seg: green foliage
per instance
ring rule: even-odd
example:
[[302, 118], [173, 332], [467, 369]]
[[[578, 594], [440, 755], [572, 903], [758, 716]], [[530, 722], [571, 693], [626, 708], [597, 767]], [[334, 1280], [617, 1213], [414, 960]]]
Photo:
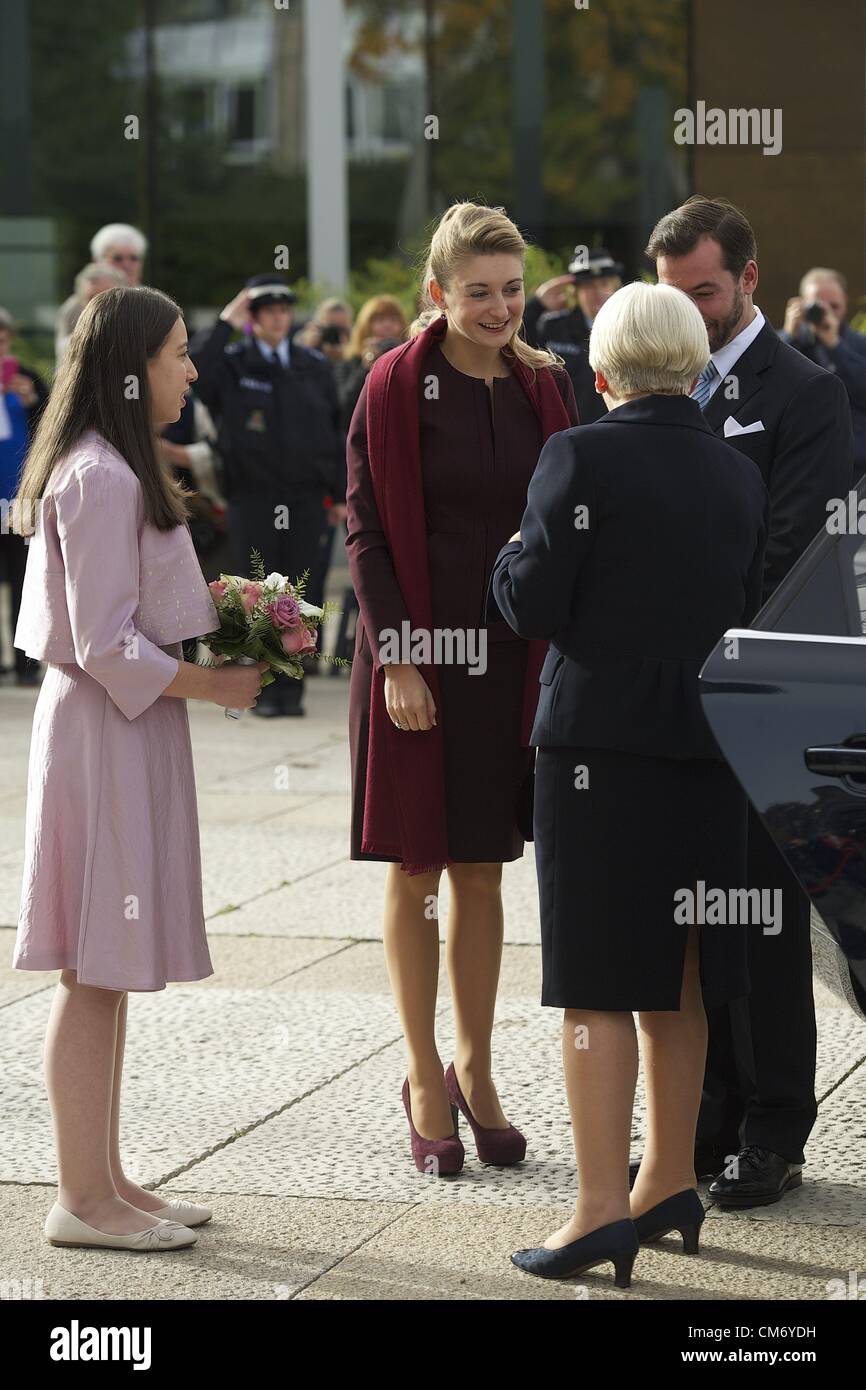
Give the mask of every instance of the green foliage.
[[525, 288], [527, 299], [539, 285], [551, 278], [566, 273], [567, 263], [565, 258], [535, 245], [530, 245], [525, 260]]
[[418, 244], [414, 255], [370, 258], [360, 269], [351, 272], [349, 283], [349, 296], [353, 309], [357, 312], [366, 300], [376, 295], [389, 294], [397, 298], [410, 320], [416, 316], [415, 302], [419, 277], [415, 262], [422, 247]]
[[47, 334], [34, 332], [26, 337], [19, 335], [13, 335], [10, 353], [17, 357], [21, 365], [39, 374], [47, 384], [51, 384], [55, 366], [53, 337]]
[[[89, 257], [89, 239], [100, 224], [121, 219], [142, 227], [152, 242], [145, 277], [175, 297], [183, 308], [224, 305], [251, 274], [272, 266], [275, 246], [289, 246], [290, 271], [304, 314], [340, 287], [311, 283], [307, 230], [307, 170], [265, 161], [248, 165], [233, 158], [224, 137], [202, 129], [190, 111], [188, 93], [157, 66], [154, 83], [145, 90], [139, 60], [130, 68], [130, 39], [141, 42], [143, 6], [70, 5], [67, 0], [43, 0], [29, 7], [32, 110], [41, 116], [33, 130], [34, 216], [51, 217], [58, 233], [57, 299], [66, 298], [73, 277]], [[573, 0], [542, 0], [545, 39], [543, 167], [547, 249], [534, 247], [527, 259], [526, 290], [563, 271], [573, 244], [598, 240], [636, 261], [645, 228], [630, 249], [623, 239], [641, 218], [642, 177], [641, 114], [648, 98], [663, 119], [686, 99], [688, 12], [687, 0], [620, 0], [575, 14]], [[422, 152], [430, 162], [430, 184], [418, 195], [418, 152], [352, 160], [347, 171], [351, 211], [349, 300], [356, 311], [372, 293], [391, 293], [411, 319], [415, 316], [416, 258], [426, 228], [415, 224], [405, 236], [405, 218], [429, 196], [428, 216], [462, 196], [515, 210], [513, 96], [512, 0], [441, 0], [428, 6], [432, 24], [429, 82], [432, 109], [440, 118], [440, 137]], [[347, 0], [358, 21], [348, 67], [373, 84], [389, 77], [403, 53], [425, 62], [422, 0], [399, 6], [391, 0]], [[223, 17], [246, 11], [247, 0], [179, 0], [148, 8], [159, 25], [200, 14]], [[683, 167], [684, 156], [668, 133], [659, 152], [659, 173]], [[50, 346], [32, 342], [21, 360], [50, 375]], [[141, 139], [124, 139], [124, 118], [132, 111], [142, 115]], [[295, 81], [281, 70], [279, 82]]]
[[866, 333], [866, 305], [851, 316], [849, 320], [851, 326], [854, 330], [862, 333]]
[[262, 555], [255, 547], [251, 551], [251, 577], [260, 583], [264, 583], [266, 578], [266, 572]]

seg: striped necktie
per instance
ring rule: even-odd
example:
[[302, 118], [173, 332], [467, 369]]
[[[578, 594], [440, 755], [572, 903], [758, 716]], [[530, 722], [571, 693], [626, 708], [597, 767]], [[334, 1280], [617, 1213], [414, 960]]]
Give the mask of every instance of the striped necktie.
[[702, 410], [704, 410], [710, 397], [712, 382], [718, 374], [712, 357], [699, 377], [692, 395], [692, 399], [696, 399]]

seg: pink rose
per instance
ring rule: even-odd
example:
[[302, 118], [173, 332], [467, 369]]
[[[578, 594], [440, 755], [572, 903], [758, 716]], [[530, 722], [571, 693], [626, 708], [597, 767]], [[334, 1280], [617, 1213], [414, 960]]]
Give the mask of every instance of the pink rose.
[[246, 613], [252, 612], [261, 597], [263, 591], [262, 585], [254, 582], [244, 580], [240, 586], [240, 596], [242, 605]]
[[316, 651], [316, 632], [300, 627], [298, 628], [284, 631], [281, 637], [281, 643], [284, 651], [288, 654], [305, 655]]
[[268, 605], [268, 609], [275, 627], [280, 628], [293, 628], [299, 626], [301, 621], [298, 603], [292, 596], [284, 594], [279, 596]]
[[225, 582], [220, 580], [216, 580], [209, 583], [208, 587], [214, 600], [218, 602], [222, 601], [225, 597], [227, 590], [227, 586]]

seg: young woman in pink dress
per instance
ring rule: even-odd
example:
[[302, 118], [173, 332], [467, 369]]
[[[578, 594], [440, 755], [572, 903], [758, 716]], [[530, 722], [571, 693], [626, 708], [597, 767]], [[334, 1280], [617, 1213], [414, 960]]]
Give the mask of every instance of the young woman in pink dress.
[[191, 541], [183, 490], [162, 465], [155, 441], [158, 428], [179, 418], [194, 372], [180, 310], [167, 296], [147, 287], [117, 287], [96, 295], [80, 316], [23, 471], [14, 509], [16, 530], [31, 536], [15, 644], [47, 665], [34, 713], [28, 776], [23, 890], [13, 964], [16, 969], [62, 971], [49, 1020], [43, 1061], [57, 1149], [58, 1197], [44, 1228], [51, 1243], [162, 1251], [195, 1243], [194, 1227], [212, 1215], [206, 1206], [167, 1202], [124, 1175], [119, 1149], [119, 1106], [129, 990], [150, 991], [212, 975], [203, 914], [196, 798], [186, 699], [204, 699], [229, 708], [254, 705], [264, 664], [204, 668], [184, 660], [182, 641], [214, 630], [218, 620]]

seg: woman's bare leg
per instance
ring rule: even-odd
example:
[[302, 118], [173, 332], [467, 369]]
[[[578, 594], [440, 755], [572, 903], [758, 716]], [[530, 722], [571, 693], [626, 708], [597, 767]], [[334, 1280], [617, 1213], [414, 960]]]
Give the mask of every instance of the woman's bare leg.
[[688, 927], [680, 1010], [647, 1012], [639, 1014], [646, 1081], [648, 1126], [642, 1162], [631, 1196], [631, 1214], [638, 1215], [672, 1194], [697, 1185], [694, 1164], [694, 1146], [704, 1076], [707, 1045], [707, 1025], [699, 974], [699, 926]]
[[575, 1214], [543, 1243], [549, 1248], [558, 1248], [597, 1228], [629, 1217], [628, 1161], [631, 1126], [638, 1066], [638, 1049], [633, 1017], [629, 1012], [566, 1010], [563, 1017], [562, 1057], [574, 1139], [579, 1185]]
[[384, 940], [386, 961], [392, 990], [406, 1039], [412, 1120], [418, 1133], [428, 1139], [446, 1138], [453, 1133], [450, 1105], [444, 1079], [443, 1065], [436, 1046], [435, 1021], [439, 971], [438, 872], [408, 876], [397, 864], [389, 864], [386, 880], [384, 911]]
[[476, 1120], [485, 1127], [506, 1128], [508, 1121], [502, 1110], [492, 1078], [491, 1040], [502, 953], [503, 933], [503, 913], [501, 895], [502, 863], [456, 863], [448, 867], [451, 892], [447, 938], [447, 962], [455, 1017], [457, 1040], [453, 1061], [458, 1083]]
[[157, 1193], [147, 1190], [126, 1177], [123, 1170], [119, 1144], [119, 1120], [128, 1006], [128, 995], [124, 993], [118, 1012], [115, 1051], [110, 1123], [109, 1156], [112, 1175], [117, 1192], [121, 1197], [141, 1211], [154, 1212], [166, 1204], [165, 1198]]
[[58, 1166], [58, 1202], [84, 1222], [106, 1233], [125, 1234], [142, 1230], [156, 1223], [118, 1194], [112, 1174], [110, 1155], [111, 1115], [118, 1013], [125, 993], [77, 984], [76, 971], [64, 970], [52, 1003], [45, 1040], [44, 1063], [45, 1079], [54, 1126]]

